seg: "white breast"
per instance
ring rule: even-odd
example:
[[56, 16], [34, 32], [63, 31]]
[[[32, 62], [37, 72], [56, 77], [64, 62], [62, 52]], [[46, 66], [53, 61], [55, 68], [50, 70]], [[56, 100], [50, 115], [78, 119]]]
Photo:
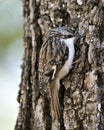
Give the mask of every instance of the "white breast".
[[61, 79], [68, 74], [68, 73], [71, 68], [74, 57], [75, 52], [74, 45], [74, 41], [75, 37], [71, 38], [65, 39], [61, 39], [61, 41], [65, 43], [69, 49], [69, 55], [67, 60], [64, 65], [60, 71], [58, 75], [59, 79]]

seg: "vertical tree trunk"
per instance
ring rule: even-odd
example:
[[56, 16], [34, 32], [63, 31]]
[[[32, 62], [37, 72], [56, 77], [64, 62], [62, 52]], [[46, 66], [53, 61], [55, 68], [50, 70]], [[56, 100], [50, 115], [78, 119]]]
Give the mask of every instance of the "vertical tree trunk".
[[[20, 105], [19, 113], [17, 119], [15, 130], [65, 130], [104, 130], [104, 98], [103, 100], [104, 94], [104, 4], [103, 0], [100, 1], [96, 0], [84, 0], [86, 1], [78, 0], [32, 0], [23, 0], [23, 5], [24, 27], [24, 53], [21, 79], [20, 88], [18, 96], [18, 101]], [[67, 77], [63, 79], [62, 84], [60, 91], [60, 102], [62, 107], [64, 108], [62, 114], [62, 120], [57, 123], [61, 125], [59, 125], [51, 119], [50, 103], [49, 99], [47, 95], [41, 95], [40, 90], [38, 83], [38, 73], [39, 51], [42, 44], [46, 39], [48, 30], [57, 26], [71, 26], [77, 29], [80, 35], [82, 36], [81, 39], [77, 40], [75, 46], [75, 56], [73, 66], [70, 72]]]

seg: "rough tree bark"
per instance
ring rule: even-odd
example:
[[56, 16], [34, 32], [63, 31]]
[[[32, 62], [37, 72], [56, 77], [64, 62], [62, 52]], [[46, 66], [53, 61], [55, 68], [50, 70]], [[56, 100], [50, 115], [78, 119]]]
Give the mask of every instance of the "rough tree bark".
[[[17, 119], [15, 130], [51, 130], [51, 125], [53, 130], [104, 130], [104, 0], [83, 0], [85, 1], [79, 0], [23, 0], [23, 5], [24, 27], [24, 53], [22, 69], [20, 88], [18, 96], [18, 101], [20, 105], [19, 113]], [[62, 116], [62, 120], [58, 122], [58, 126], [56, 122], [52, 122], [50, 110], [50, 103], [49, 98], [45, 95], [41, 95], [38, 84], [38, 67], [39, 51], [42, 44], [46, 39], [48, 30], [57, 26], [72, 26], [76, 28], [81, 36], [81, 39], [76, 42], [75, 46], [76, 52], [74, 60], [75, 62], [70, 72], [66, 78], [62, 81], [64, 85], [60, 88], [60, 102], [63, 108]]]

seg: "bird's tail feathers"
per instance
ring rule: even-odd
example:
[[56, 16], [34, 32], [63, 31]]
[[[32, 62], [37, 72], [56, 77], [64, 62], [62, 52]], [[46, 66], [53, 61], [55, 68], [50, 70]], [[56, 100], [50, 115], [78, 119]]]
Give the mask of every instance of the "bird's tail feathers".
[[51, 95], [51, 110], [53, 119], [60, 119], [60, 115], [61, 109], [59, 99], [59, 82], [57, 81], [52, 81], [50, 84], [51, 89], [50, 87]]

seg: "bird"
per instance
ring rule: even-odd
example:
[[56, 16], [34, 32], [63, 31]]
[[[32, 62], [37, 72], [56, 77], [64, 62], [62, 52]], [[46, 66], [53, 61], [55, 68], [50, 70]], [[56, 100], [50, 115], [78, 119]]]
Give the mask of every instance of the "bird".
[[75, 32], [72, 28], [64, 26], [62, 27], [60, 27], [54, 28], [48, 31], [47, 37], [45, 42], [42, 45], [40, 50], [39, 59], [39, 78], [40, 82], [45, 82], [46, 80], [47, 87], [50, 91], [50, 97], [51, 111], [52, 119], [60, 119], [61, 108], [60, 105], [59, 98], [60, 80], [62, 80], [69, 72], [72, 66], [74, 57], [75, 55], [75, 49], [74, 45], [75, 37]]

